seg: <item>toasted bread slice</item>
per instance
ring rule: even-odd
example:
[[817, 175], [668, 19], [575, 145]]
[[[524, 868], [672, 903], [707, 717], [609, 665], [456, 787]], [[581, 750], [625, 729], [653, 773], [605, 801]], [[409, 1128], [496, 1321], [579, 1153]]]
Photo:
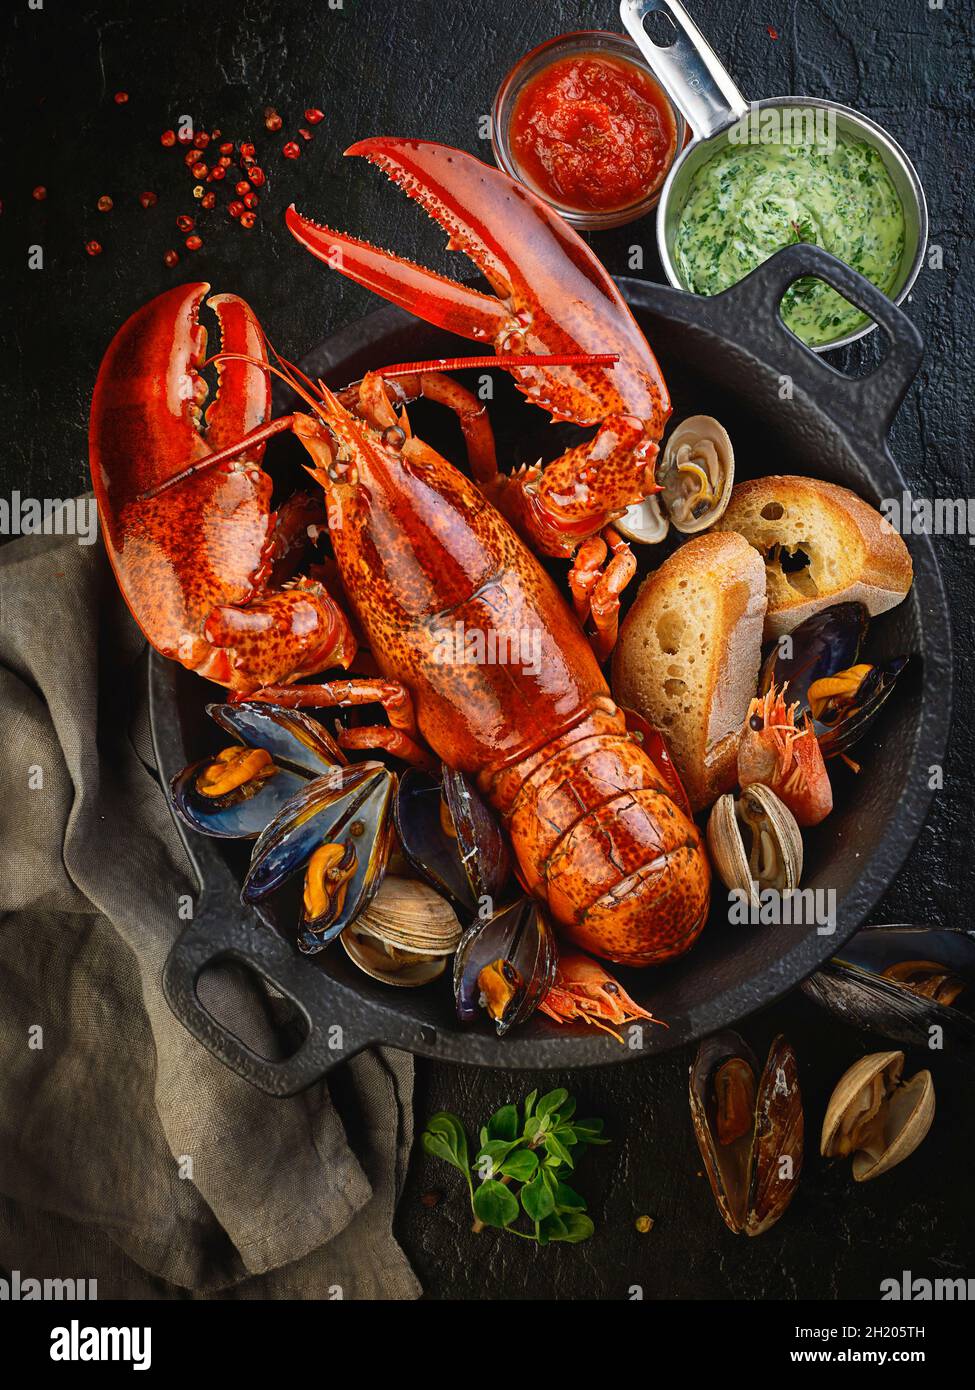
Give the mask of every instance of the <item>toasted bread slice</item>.
[[872, 616], [900, 604], [912, 584], [912, 561], [904, 541], [879, 512], [848, 489], [820, 480], [795, 476], [774, 476], [738, 483], [717, 529], [738, 532], [762, 553], [766, 566], [768, 604], [765, 634], [769, 639], [791, 631], [803, 620], [823, 608], [842, 601], [862, 602]]
[[757, 688], [766, 602], [765, 568], [759, 553], [739, 535], [709, 533], [690, 539], [645, 580], [622, 626], [613, 664], [613, 690], [617, 702], [638, 712], [663, 733], [695, 810], [703, 808], [737, 783], [737, 747], [745, 715]]

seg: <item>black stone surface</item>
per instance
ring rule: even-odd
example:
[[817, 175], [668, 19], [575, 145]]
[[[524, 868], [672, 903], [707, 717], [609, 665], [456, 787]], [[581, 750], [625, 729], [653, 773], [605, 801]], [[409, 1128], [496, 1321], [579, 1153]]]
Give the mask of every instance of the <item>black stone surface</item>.
[[[299, 0], [235, 0], [158, 4], [45, 0], [43, 9], [12, 12], [1, 72], [11, 117], [1, 175], [7, 303], [2, 493], [65, 497], [87, 487], [85, 438], [89, 395], [101, 354], [122, 318], [169, 284], [193, 275], [248, 297], [280, 350], [293, 357], [374, 305], [372, 298], [299, 253], [280, 222], [291, 199], [328, 221], [447, 270], [440, 233], [378, 175], [337, 157], [352, 139], [374, 133], [419, 134], [488, 155], [478, 129], [502, 74], [527, 48], [555, 33], [581, 27], [618, 27], [615, 4], [467, 0], [461, 3]], [[880, 1279], [908, 1270], [934, 1278], [973, 1275], [975, 1196], [968, 1178], [974, 1130], [970, 1079], [934, 1061], [939, 1108], [932, 1134], [913, 1159], [875, 1183], [856, 1189], [847, 1172], [816, 1157], [819, 1124], [830, 1089], [847, 1064], [876, 1043], [827, 1019], [797, 993], [742, 1026], [757, 1051], [784, 1029], [798, 1050], [807, 1116], [807, 1163], [800, 1192], [781, 1225], [755, 1242], [730, 1236], [715, 1214], [690, 1130], [683, 1052], [650, 1064], [540, 1079], [543, 1085], [568, 1084], [584, 1110], [604, 1116], [615, 1143], [585, 1158], [577, 1184], [590, 1198], [598, 1235], [584, 1247], [543, 1249], [489, 1233], [473, 1238], [458, 1175], [417, 1153], [396, 1226], [431, 1298], [625, 1298], [638, 1285], [646, 1297], [876, 1298]], [[932, 243], [942, 249], [943, 267], [923, 269], [908, 308], [928, 343], [925, 362], [892, 431], [892, 449], [916, 496], [967, 497], [973, 448], [971, 382], [975, 359], [971, 257], [973, 120], [971, 9], [952, 0], [935, 9], [919, 0], [698, 1], [690, 9], [748, 97], [795, 93], [834, 97], [886, 125], [914, 158], [929, 196]], [[953, 608], [957, 673], [955, 722], [944, 786], [914, 853], [875, 919], [968, 927], [973, 893], [971, 663], [975, 585], [965, 536], [936, 541]], [[196, 210], [179, 151], [164, 150], [157, 136], [183, 113], [233, 139], [254, 137], [268, 178], [258, 227], [245, 234], [216, 209], [200, 222], [204, 248], [167, 271], [162, 252], [181, 245], [174, 217]], [[525, 1092], [532, 1080], [421, 1063], [417, 1067], [416, 1117], [453, 1108], [474, 1128], [498, 1105]], [[630, 247], [643, 247], [645, 277], [659, 278], [651, 219], [592, 240], [611, 271], [631, 274]], [[310, 104], [328, 115], [294, 164], [279, 155]], [[877, 336], [839, 356], [837, 365], [854, 373], [876, 360]], [[286, 120], [280, 136], [264, 132], [261, 112], [272, 103]], [[27, 270], [28, 246], [44, 247], [44, 270]], [[159, 193], [158, 206], [145, 212], [136, 200], [143, 188]], [[106, 192], [116, 201], [112, 214], [98, 214], [94, 202]], [[633, 1223], [641, 1213], [654, 1217], [653, 1231], [640, 1236]], [[83, 252], [92, 236], [105, 245], [98, 259]], [[29, 197], [37, 183], [49, 188], [42, 204]]]

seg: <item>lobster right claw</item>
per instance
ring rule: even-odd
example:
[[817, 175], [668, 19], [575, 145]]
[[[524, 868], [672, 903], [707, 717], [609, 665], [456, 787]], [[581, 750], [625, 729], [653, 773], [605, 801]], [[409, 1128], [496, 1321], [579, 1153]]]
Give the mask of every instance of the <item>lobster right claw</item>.
[[[671, 405], [657, 361], [613, 280], [583, 240], [540, 198], [505, 174], [462, 151], [431, 142], [381, 137], [355, 143], [346, 153], [370, 159], [413, 198], [449, 233], [451, 248], [464, 251], [488, 279], [497, 297], [479, 292], [348, 235], [320, 226], [289, 207], [286, 224], [302, 245], [323, 262], [435, 325], [480, 341], [489, 339], [521, 391], [556, 419], [601, 427], [596, 439], [550, 464], [522, 508], [523, 519], [550, 553], [566, 553], [624, 509], [654, 489], [653, 464]], [[616, 366], [539, 367], [514, 365], [519, 357], [538, 354], [597, 354], [616, 353]], [[568, 539], [557, 546], [560, 529]]]

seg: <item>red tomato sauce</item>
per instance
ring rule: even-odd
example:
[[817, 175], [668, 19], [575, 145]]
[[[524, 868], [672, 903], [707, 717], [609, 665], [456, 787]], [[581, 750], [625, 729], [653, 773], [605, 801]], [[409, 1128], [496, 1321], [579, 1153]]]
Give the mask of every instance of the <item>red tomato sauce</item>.
[[594, 53], [557, 59], [528, 81], [516, 99], [511, 119], [510, 148], [523, 174], [545, 197], [578, 211], [613, 211], [640, 201], [662, 182], [676, 152], [676, 125], [668, 100], [647, 72], [625, 60]]

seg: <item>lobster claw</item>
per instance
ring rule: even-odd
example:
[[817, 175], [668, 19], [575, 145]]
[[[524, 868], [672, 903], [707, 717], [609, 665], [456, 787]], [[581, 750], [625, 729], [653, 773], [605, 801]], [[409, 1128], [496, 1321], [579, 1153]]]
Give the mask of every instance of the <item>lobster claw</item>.
[[469, 338], [492, 341], [499, 356], [507, 361], [528, 354], [619, 354], [616, 367], [509, 368], [523, 394], [555, 417], [583, 425], [599, 424], [612, 416], [636, 417], [659, 439], [670, 409], [668, 393], [655, 358], [613, 280], [584, 241], [541, 199], [505, 174], [462, 151], [431, 142], [377, 136], [352, 145], [345, 154], [363, 156], [379, 167], [449, 233], [451, 249], [463, 251], [487, 278], [498, 298], [479, 292], [362, 241], [318, 225], [289, 207], [286, 225], [307, 250], [333, 268], [433, 324]]
[[[138, 309], [116, 334], [103, 359], [92, 399], [90, 438], [93, 482], [103, 517], [116, 522], [124, 508], [191, 463], [244, 437], [267, 420], [270, 410], [269, 376], [256, 363], [264, 359], [264, 340], [258, 321], [246, 301], [232, 294], [216, 294], [206, 302], [218, 321], [223, 352], [249, 357], [255, 362], [225, 361], [217, 365], [218, 392], [208, 400], [208, 387], [199, 370], [207, 352], [207, 333], [199, 317], [210, 286], [206, 283], [190, 283], [166, 291]], [[259, 446], [244, 456], [257, 463], [264, 449]]]
[[[174, 494], [145, 500], [143, 496], [199, 461], [262, 425], [271, 408], [261, 329], [246, 301], [227, 293], [208, 300], [220, 326], [223, 351], [248, 357], [254, 361], [223, 361], [217, 365], [218, 393], [211, 398], [201, 369], [207, 350], [207, 333], [199, 316], [210, 285], [194, 283], [173, 288], [139, 308], [117, 332], [102, 361], [92, 400], [89, 440], [92, 481], [107, 551], [125, 599], [150, 642], [162, 653], [202, 670], [214, 654], [201, 629], [214, 607], [246, 601], [264, 565], [271, 522], [271, 482], [259, 469], [262, 444], [241, 453], [234, 471], [194, 476]], [[218, 538], [211, 520], [213, 512], [229, 520]]]

